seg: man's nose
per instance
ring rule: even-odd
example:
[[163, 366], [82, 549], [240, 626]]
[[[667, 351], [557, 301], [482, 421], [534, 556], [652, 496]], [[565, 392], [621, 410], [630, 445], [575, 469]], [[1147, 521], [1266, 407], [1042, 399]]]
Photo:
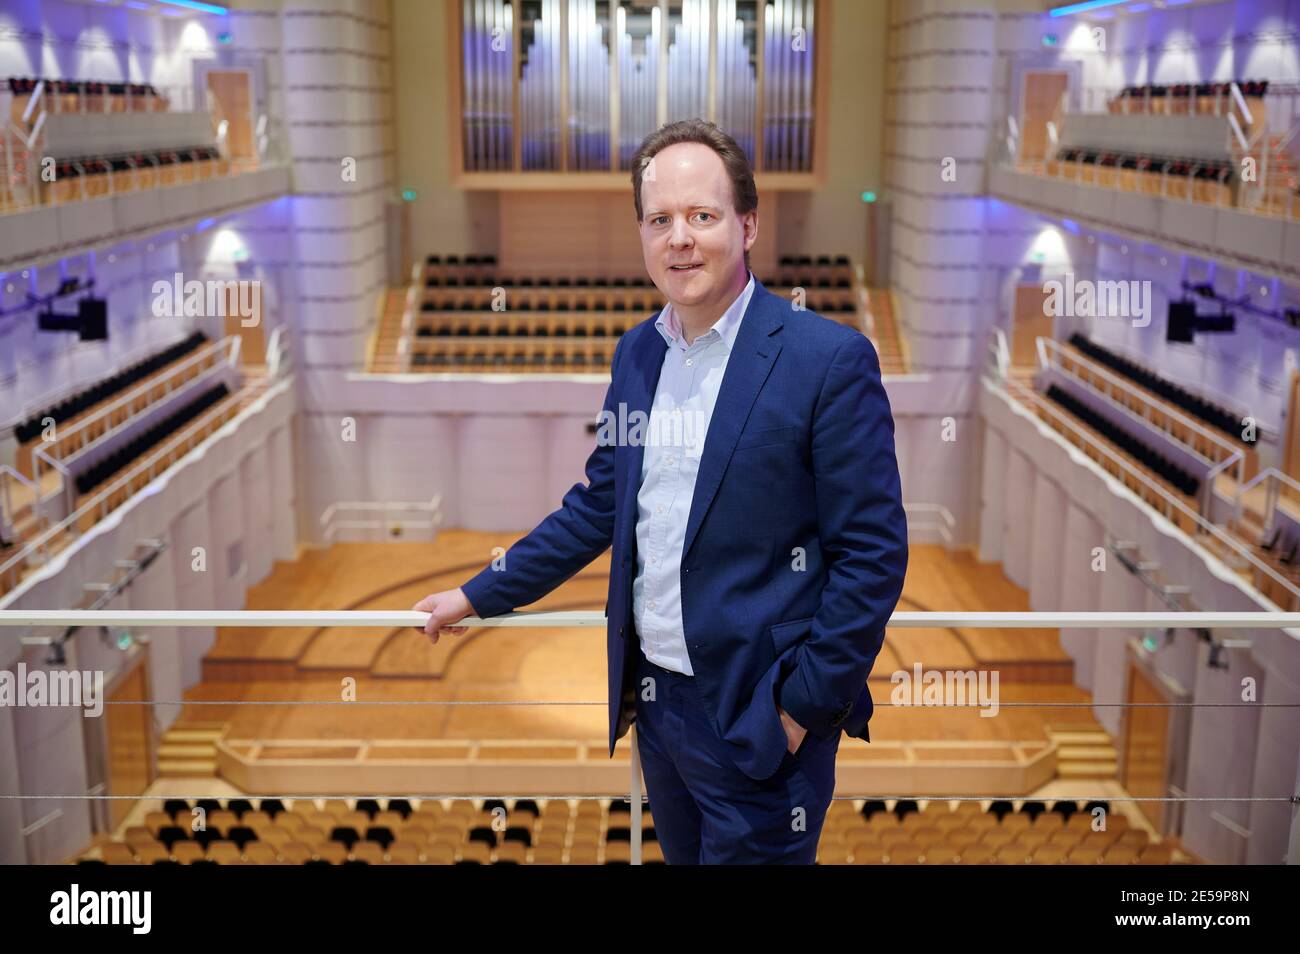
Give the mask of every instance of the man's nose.
[[670, 244], [675, 248], [684, 247], [694, 241], [684, 220], [678, 220], [673, 226], [670, 235]]

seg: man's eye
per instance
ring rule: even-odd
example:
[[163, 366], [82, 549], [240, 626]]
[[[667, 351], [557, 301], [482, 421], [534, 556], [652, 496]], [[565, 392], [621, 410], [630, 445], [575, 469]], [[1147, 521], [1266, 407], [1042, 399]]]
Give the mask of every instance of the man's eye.
[[699, 215], [704, 216], [710, 216], [711, 218], [711, 213], [705, 212], [700, 212]]

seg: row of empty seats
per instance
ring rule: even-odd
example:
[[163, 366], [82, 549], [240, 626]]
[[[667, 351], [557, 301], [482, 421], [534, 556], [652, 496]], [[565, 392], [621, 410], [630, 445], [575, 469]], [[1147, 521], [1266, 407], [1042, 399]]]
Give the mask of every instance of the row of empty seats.
[[41, 182], [45, 202], [57, 203], [164, 186], [224, 175], [229, 171], [229, 166], [215, 146], [199, 146], [178, 151], [169, 149], [152, 152], [137, 152], [109, 157], [85, 157], [60, 161], [56, 164], [54, 182]]
[[463, 312], [485, 314], [504, 323], [509, 321], [512, 315], [542, 312], [637, 312], [656, 311], [663, 307], [663, 301], [656, 296], [645, 297], [638, 295], [616, 298], [602, 302], [595, 299], [585, 300], [577, 295], [555, 296], [550, 300], [536, 296], [520, 295], [513, 300], [506, 311], [493, 311], [489, 298], [452, 301], [449, 296], [439, 296], [439, 300], [425, 300], [420, 307], [422, 313], [446, 313]]
[[[473, 255], [445, 254], [447, 255], [431, 254], [426, 257], [426, 265], [434, 266], [445, 265], [497, 265], [497, 256], [493, 254]], [[813, 256], [809, 255], [784, 255], [779, 257], [778, 264], [783, 267], [803, 265], [839, 265], [846, 266], [850, 264], [849, 256], [840, 254], [836, 256], [824, 255]]]
[[[1215, 100], [1222, 100], [1231, 95], [1232, 80], [1215, 82], [1131, 85], [1126, 87], [1107, 104], [1112, 112], [1134, 110], [1150, 101], [1152, 111], [1173, 111], [1194, 108], [1198, 111], [1205, 112], [1211, 111]], [[1262, 99], [1268, 92], [1269, 80], [1249, 80], [1236, 83], [1245, 99]], [[1175, 100], [1187, 101], [1180, 105], [1170, 102]]]
[[1210, 180], [1223, 184], [1231, 184], [1235, 175], [1235, 167], [1231, 162], [1208, 161], [1195, 161], [1075, 148], [1061, 150], [1057, 155], [1057, 160], [1066, 163], [1084, 163], [1107, 169], [1126, 170], [1141, 174]]
[[99, 381], [29, 416], [15, 426], [15, 436], [19, 443], [27, 443], [41, 437], [44, 419], [49, 418], [57, 425], [76, 418], [95, 406], [131, 388], [172, 362], [178, 361], [207, 342], [206, 335], [196, 330], [186, 338]]
[[610, 365], [613, 356], [600, 352], [591, 353], [558, 351], [550, 352], [536, 351], [528, 353], [490, 353], [484, 350], [472, 352], [454, 352], [437, 350], [415, 352], [411, 357], [412, 367], [469, 372], [516, 371], [570, 371], [587, 372], [602, 370]]
[[231, 390], [222, 382], [210, 388], [170, 414], [164, 419], [97, 461], [75, 477], [74, 484], [79, 495], [87, 493], [122, 470], [138, 458], [170, 437], [209, 408], [229, 396]]
[[[628, 802], [583, 799], [575, 805], [560, 799], [485, 800], [480, 807], [465, 799], [450, 802], [370, 799], [284, 802], [280, 800], [206, 799], [193, 803], [171, 799], [115, 839], [79, 860], [84, 864], [495, 864], [628, 863], [632, 833]], [[984, 809], [975, 801], [946, 802], [867, 801], [859, 807], [845, 799], [832, 803], [819, 845], [819, 864], [968, 863], [1166, 864], [1174, 860], [1172, 845], [1156, 843], [1105, 802], [1027, 800], [1018, 808], [1008, 801], [995, 801]], [[647, 864], [663, 863], [649, 806], [643, 812], [643, 858]]]
[[49, 115], [64, 113], [83, 112], [116, 113], [165, 111], [168, 107], [168, 99], [151, 84], [64, 78], [50, 78], [10, 76], [0, 89], [7, 90], [10, 95], [9, 119], [21, 128], [32, 98], [40, 87], [43, 99], [41, 104]]
[[1047, 175], [1059, 176], [1106, 188], [1115, 188], [1147, 195], [1156, 195], [1222, 206], [1234, 205], [1235, 167], [1229, 162], [1180, 160], [1154, 156], [1101, 151], [1084, 148], [1064, 148], [1046, 162]]
[[567, 337], [580, 338], [589, 337], [600, 338], [619, 337], [627, 330], [623, 322], [595, 320], [589, 323], [569, 322], [557, 318], [553, 323], [542, 320], [483, 321], [476, 323], [441, 321], [431, 324], [419, 324], [415, 334], [420, 337], [485, 338], [563, 338]]
[[[652, 289], [654, 285], [646, 275], [614, 276], [499, 274], [495, 255], [429, 255], [421, 271], [420, 282], [427, 288], [501, 287], [510, 288], [533, 288]], [[854, 286], [854, 272], [847, 255], [781, 256], [775, 274], [758, 275], [759, 280], [770, 287], [794, 288], [849, 289]]]
[[[376, 354], [386, 353], [385, 342], [396, 351], [396, 370], [426, 370], [467, 373], [516, 372], [602, 372], [609, 367], [617, 337], [663, 308], [666, 303], [646, 276], [620, 277], [588, 275], [544, 276], [506, 276], [499, 271], [496, 255], [429, 255], [416, 273], [416, 296], [407, 298], [400, 329], [380, 330]], [[847, 255], [783, 256], [772, 288], [808, 288], [801, 302], [807, 309], [860, 330], [862, 312], [855, 274]], [[504, 310], [492, 290], [497, 288], [513, 289]]]
[[1180, 492], [1188, 496], [1195, 496], [1200, 485], [1199, 479], [1155, 450], [1143, 440], [1120, 427], [1078, 398], [1053, 383], [1047, 390], [1044, 395], [1112, 443], [1121, 448]]
[[891, 811], [883, 801], [868, 802], [858, 811], [846, 803], [832, 803], [819, 845], [818, 862], [824, 864], [1168, 864], [1174, 860], [1172, 845], [1153, 843], [1144, 830], [1132, 827], [1124, 816], [1111, 812], [1107, 803], [1089, 803], [1082, 810], [1074, 801], [1058, 801], [1049, 808], [1044, 802], [1030, 800], [1017, 809], [1008, 801], [995, 801], [985, 810], [972, 801], [930, 803], [924, 810], [914, 802], [899, 801]]
[[1081, 333], [1075, 333], [1069, 340], [1070, 344], [1092, 359], [1168, 401], [1189, 415], [1202, 421], [1241, 443], [1249, 445], [1257, 442], [1257, 434], [1244, 434], [1241, 416], [1174, 383], [1143, 366], [1092, 341]]

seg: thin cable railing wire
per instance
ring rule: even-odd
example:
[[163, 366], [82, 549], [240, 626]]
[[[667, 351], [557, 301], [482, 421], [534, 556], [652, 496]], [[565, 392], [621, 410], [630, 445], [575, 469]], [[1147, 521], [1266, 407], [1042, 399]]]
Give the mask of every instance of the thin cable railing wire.
[[[383, 795], [369, 794], [202, 794], [153, 793], [117, 795], [87, 794], [0, 794], [0, 800], [31, 800], [40, 799], [63, 800], [183, 800], [188, 801], [211, 800], [349, 801], [378, 800], [436, 801], [445, 800], [502, 800], [509, 799], [538, 801], [557, 800], [606, 800], [631, 801], [626, 793], [591, 794], [534, 794], [520, 795], [451, 793]], [[1062, 802], [1283, 802], [1300, 804], [1300, 796], [1132, 796], [1109, 794], [1088, 795], [1082, 794], [1034, 795], [1018, 794], [947, 795], [923, 794], [880, 794], [834, 795], [833, 801], [902, 801], [933, 802], [956, 801]], [[641, 802], [649, 802], [649, 797], [642, 794]]]
[[[0, 628], [43, 626], [274, 627], [423, 628], [429, 614], [410, 611], [310, 611], [44, 610], [0, 610]], [[1300, 627], [1300, 613], [1225, 612], [895, 612], [887, 625], [902, 628], [965, 628], [1036, 629], [1064, 627], [1106, 629], [1271, 629]], [[1300, 796], [1132, 796], [1109, 793], [1041, 795], [983, 793], [979, 795], [891, 794], [833, 795], [832, 801], [1030, 801], [1034, 802], [1273, 803], [1300, 804]], [[518, 795], [453, 793], [409, 794], [394, 796], [335, 794], [260, 794], [251, 797], [297, 801], [340, 800], [353, 801], [383, 797], [422, 801], [463, 800], [473, 801], [512, 798], [649, 802], [648, 795], [635, 793]], [[469, 628], [504, 627], [605, 627], [607, 619], [602, 612], [524, 612], [489, 618], [466, 617], [453, 625]], [[196, 705], [334, 704], [461, 705], [606, 705], [602, 702], [399, 700], [352, 702], [344, 700], [263, 700], [144, 702], [119, 704]], [[0, 794], [0, 800], [185, 800], [247, 798], [248, 794], [194, 795], [166, 793], [132, 794]], [[999, 703], [1008, 707], [1298, 707], [1285, 703]], [[945, 708], [982, 706], [911, 706], [907, 708]]]
[[[118, 700], [102, 701], [101, 705], [198, 706], [294, 706], [298, 705], [388, 706], [608, 706], [607, 701], [496, 700], [199, 700]], [[1271, 708], [1300, 708], [1300, 703], [1274, 703], [1252, 702], [1229, 703], [1171, 702], [1060, 703], [1050, 702], [998, 702], [997, 708]], [[917, 703], [873, 701], [873, 708], [942, 709], [961, 708], [990, 708], [990, 703]]]
[[[115, 626], [205, 628], [215, 626], [232, 628], [299, 627], [391, 628], [398, 627], [422, 629], [430, 614], [411, 611], [189, 610], [0, 610], [0, 628], [47, 626]], [[1066, 628], [1129, 629], [1300, 629], [1300, 613], [1252, 611], [1152, 612], [1094, 611], [1064, 612], [899, 611], [894, 613], [886, 625], [896, 628], [955, 628], [1039, 629]], [[490, 618], [466, 617], [450, 626], [473, 628], [543, 627], [548, 628], [606, 627], [607, 617], [600, 611], [521, 611]]]

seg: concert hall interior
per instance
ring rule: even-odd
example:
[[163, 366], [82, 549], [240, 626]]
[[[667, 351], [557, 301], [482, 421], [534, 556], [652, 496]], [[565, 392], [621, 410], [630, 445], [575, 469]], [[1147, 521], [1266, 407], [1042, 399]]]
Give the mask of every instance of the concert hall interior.
[[[630, 733], [608, 751], [606, 627], [612, 563], [608, 550], [524, 610], [578, 614], [549, 627], [484, 624], [431, 641], [412, 623], [361, 620], [464, 585], [557, 509], [586, 475], [619, 341], [663, 312], [668, 284], [652, 280], [633, 201], [633, 158], [663, 124], [702, 117], [734, 139], [755, 171], [758, 234], [747, 256], [756, 286], [872, 345], [890, 407], [909, 547], [899, 614], [937, 614], [890, 623], [870, 674], [871, 738], [841, 737], [818, 865], [1268, 865], [1300, 861], [1300, 626], [1234, 621], [1230, 614], [1300, 612], [1300, 0], [110, 0], [0, 0], [0, 618], [56, 610], [122, 614], [119, 620], [0, 624], [0, 796], [0, 864], [663, 864]], [[357, 620], [222, 625], [220, 611], [357, 612]], [[1220, 622], [1099, 621], [1100, 613], [1229, 613]], [[1065, 614], [1020, 622], [981, 613]], [[198, 614], [158, 625], [150, 610]]]

